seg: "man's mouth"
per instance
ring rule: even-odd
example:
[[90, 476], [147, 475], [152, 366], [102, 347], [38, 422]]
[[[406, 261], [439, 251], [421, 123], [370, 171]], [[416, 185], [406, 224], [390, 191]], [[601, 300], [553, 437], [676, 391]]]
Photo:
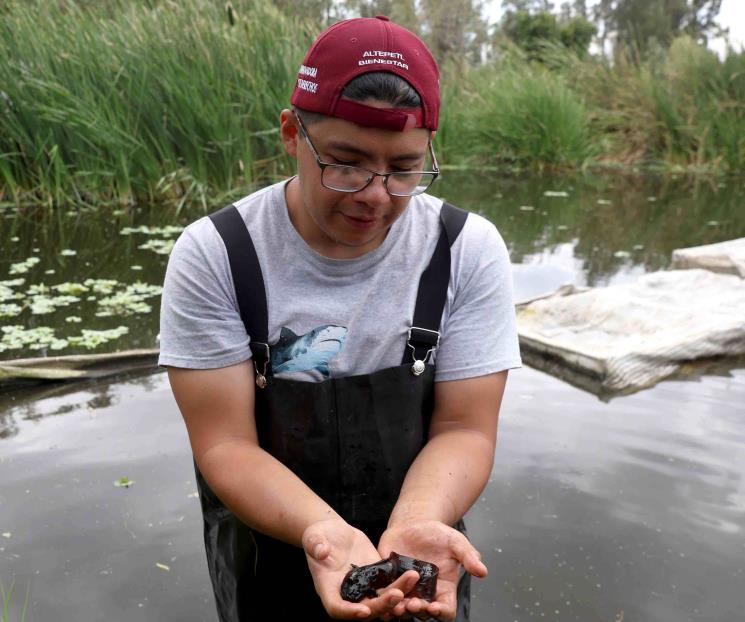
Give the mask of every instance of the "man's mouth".
[[369, 228], [373, 226], [376, 222], [376, 218], [362, 217], [357, 217], [346, 214], [343, 214], [346, 220], [351, 224], [356, 227], [363, 228]]

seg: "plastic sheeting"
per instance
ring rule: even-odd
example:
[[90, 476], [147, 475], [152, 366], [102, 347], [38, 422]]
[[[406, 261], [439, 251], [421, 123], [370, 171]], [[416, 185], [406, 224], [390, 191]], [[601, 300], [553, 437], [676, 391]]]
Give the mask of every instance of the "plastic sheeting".
[[694, 269], [650, 273], [631, 283], [581, 291], [565, 286], [554, 294], [518, 306], [518, 326], [523, 357], [528, 364], [549, 372], [597, 394], [629, 393], [654, 384], [678, 371], [689, 362], [712, 357], [745, 355], [745, 280], [735, 276]]
[[674, 250], [672, 254], [672, 267], [686, 269], [701, 268], [720, 273], [735, 274], [745, 279], [745, 237], [719, 243], [682, 249]]

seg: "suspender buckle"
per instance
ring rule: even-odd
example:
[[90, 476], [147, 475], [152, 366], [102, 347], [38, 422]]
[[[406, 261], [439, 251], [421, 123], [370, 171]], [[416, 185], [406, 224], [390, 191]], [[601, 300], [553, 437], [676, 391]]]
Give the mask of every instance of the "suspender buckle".
[[[270, 350], [268, 344], [260, 342], [251, 342], [250, 346], [254, 360], [254, 365], [256, 373], [255, 381], [258, 388], [263, 389], [267, 386], [267, 368], [270, 358]], [[263, 359], [263, 365], [262, 370], [260, 373], [257, 361], [257, 359]]]
[[[432, 352], [436, 350], [439, 345], [440, 337], [440, 332], [413, 326], [408, 330], [407, 341], [407, 346], [411, 349], [414, 362], [411, 368], [412, 373], [416, 376], [420, 375], [425, 371], [427, 359]], [[417, 347], [420, 351], [424, 348], [428, 348], [421, 358], [417, 358]]]

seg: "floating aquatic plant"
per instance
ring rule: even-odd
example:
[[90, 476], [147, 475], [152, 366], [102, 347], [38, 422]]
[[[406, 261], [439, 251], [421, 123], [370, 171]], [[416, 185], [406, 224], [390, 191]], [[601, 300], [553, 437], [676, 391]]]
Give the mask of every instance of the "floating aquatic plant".
[[158, 235], [168, 237], [180, 234], [183, 230], [183, 226], [169, 225], [157, 227], [153, 226], [141, 225], [137, 227], [124, 227], [119, 233], [123, 235], [129, 235], [137, 233], [141, 233], [147, 235]]
[[13, 303], [9, 304], [0, 304], [0, 317], [12, 317], [20, 314], [23, 308], [18, 305]]
[[52, 288], [42, 283], [43, 284], [34, 284], [30, 286], [25, 295], [30, 299], [28, 303], [31, 309], [31, 313], [36, 315], [52, 313], [59, 307], [68, 305], [80, 301], [78, 297], [69, 295], [53, 296], [48, 295]]
[[118, 338], [128, 333], [129, 329], [125, 326], [120, 326], [113, 329], [103, 330], [99, 330], [83, 329], [81, 336], [72, 336], [67, 339], [70, 345], [84, 347], [88, 349], [93, 349], [101, 345]]
[[84, 285], [92, 289], [96, 293], [108, 295], [112, 293], [114, 289], [119, 283], [119, 281], [112, 279], [85, 279]]
[[11, 288], [0, 285], [0, 302], [10, 300], [18, 299], [23, 297], [23, 295], [19, 293], [14, 292]]
[[113, 315], [128, 315], [132, 313], [147, 313], [151, 311], [151, 306], [144, 302], [145, 299], [162, 294], [162, 287], [138, 282], [126, 286], [125, 290], [103, 299], [99, 300], [100, 311], [96, 313], [97, 316], [102, 317]]
[[48, 348], [55, 350], [59, 350], [65, 348], [68, 344], [67, 340], [55, 338], [54, 329], [47, 327], [38, 327], [30, 329], [25, 329], [20, 325], [1, 326], [0, 329], [3, 334], [0, 340], [0, 352], [8, 350], [12, 350], [26, 348], [33, 350]]
[[40, 262], [40, 258], [33, 256], [21, 262], [15, 263], [10, 265], [9, 274], [22, 274], [28, 272], [32, 267]]
[[66, 282], [52, 286], [52, 288], [56, 290], [62, 294], [73, 295], [77, 295], [88, 292], [91, 288], [88, 286], [80, 283], [72, 282]]
[[137, 247], [140, 249], [147, 250], [151, 250], [158, 254], [169, 255], [176, 241], [169, 239], [152, 239]]

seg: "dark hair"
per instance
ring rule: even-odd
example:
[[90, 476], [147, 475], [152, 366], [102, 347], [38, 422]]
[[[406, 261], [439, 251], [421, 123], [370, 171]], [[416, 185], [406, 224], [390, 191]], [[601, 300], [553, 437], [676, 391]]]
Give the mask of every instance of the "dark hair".
[[[382, 71], [363, 73], [350, 81], [341, 93], [343, 98], [358, 102], [363, 102], [368, 99], [375, 99], [396, 108], [416, 108], [421, 106], [421, 98], [415, 89], [403, 78], [393, 73]], [[301, 110], [303, 123], [310, 124], [326, 117], [322, 114]]]

